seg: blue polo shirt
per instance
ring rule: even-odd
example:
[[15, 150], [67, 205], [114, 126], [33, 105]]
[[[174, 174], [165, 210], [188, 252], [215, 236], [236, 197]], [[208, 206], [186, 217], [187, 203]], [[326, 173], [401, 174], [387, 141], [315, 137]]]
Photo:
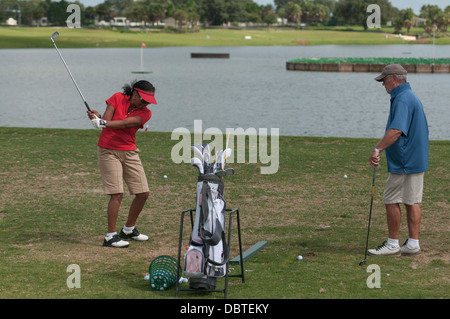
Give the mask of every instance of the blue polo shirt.
[[388, 169], [389, 173], [400, 174], [407, 174], [424, 172], [428, 170], [429, 146], [429, 134], [427, 122], [422, 103], [412, 91], [409, 83], [405, 83], [398, 86], [391, 91], [391, 103], [388, 121], [385, 130], [392, 129], [402, 130], [402, 133], [396, 142], [386, 149], [386, 154]]

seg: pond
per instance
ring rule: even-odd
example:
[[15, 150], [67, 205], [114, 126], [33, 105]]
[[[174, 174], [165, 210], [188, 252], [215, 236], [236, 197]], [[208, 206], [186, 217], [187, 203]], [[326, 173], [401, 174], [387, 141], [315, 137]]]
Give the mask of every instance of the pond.
[[[186, 128], [193, 132], [194, 120], [202, 120], [203, 129], [214, 127], [225, 132], [226, 128], [279, 128], [279, 135], [300, 136], [363, 137], [380, 138], [383, 134], [388, 114], [390, 97], [380, 83], [374, 81], [375, 73], [347, 73], [286, 71], [286, 61], [302, 57], [431, 57], [433, 48], [429, 45], [409, 45], [347, 46], [326, 45], [321, 46], [269, 47], [190, 47], [144, 48], [144, 69], [150, 74], [132, 74], [140, 69], [140, 49], [64, 49], [60, 50], [89, 105], [101, 113], [105, 110], [105, 100], [121, 89], [124, 84], [136, 79], [146, 79], [155, 85], [158, 104], [149, 106], [153, 114], [147, 130], [169, 132], [180, 127]], [[1, 113], [0, 126], [21, 127], [91, 129], [84, 104], [54, 48], [43, 49], [0, 50], [0, 73], [2, 78], [0, 107]], [[450, 140], [450, 74], [409, 74], [408, 79], [414, 91], [422, 101], [428, 118], [431, 139]], [[230, 53], [230, 59], [194, 59], [189, 55], [194, 52]], [[435, 57], [450, 57], [450, 46], [435, 46]]]

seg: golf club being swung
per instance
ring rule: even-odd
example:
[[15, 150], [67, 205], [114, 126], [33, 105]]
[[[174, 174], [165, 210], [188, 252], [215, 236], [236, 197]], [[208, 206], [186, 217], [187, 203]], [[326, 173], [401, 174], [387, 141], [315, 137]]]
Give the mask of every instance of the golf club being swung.
[[84, 102], [85, 105], [88, 111], [90, 111], [91, 110], [87, 102], [77, 84], [68, 67], [57, 46], [54, 40], [55, 39], [59, 36], [59, 34], [56, 30], [51, 36], [51, 40], [53, 43], [55, 47], [69, 74], [75, 86]]
[[366, 243], [364, 259], [359, 263], [359, 266], [361, 266], [365, 264], [366, 263], [368, 244], [369, 237], [371, 218], [372, 210], [374, 194], [375, 181], [376, 177], [376, 172], [377, 166], [374, 166], [373, 175], [372, 185], [371, 196], [371, 201], [370, 206], [369, 217], [367, 233]]

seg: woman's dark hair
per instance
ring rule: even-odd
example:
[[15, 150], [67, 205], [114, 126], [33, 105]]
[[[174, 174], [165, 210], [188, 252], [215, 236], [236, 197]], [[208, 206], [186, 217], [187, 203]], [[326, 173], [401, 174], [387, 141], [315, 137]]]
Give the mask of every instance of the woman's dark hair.
[[133, 92], [134, 88], [137, 88], [148, 92], [155, 93], [155, 87], [149, 82], [145, 80], [139, 80], [141, 81], [134, 80], [136, 81], [131, 82], [131, 84], [126, 84], [122, 87], [123, 91], [123, 95], [124, 94], [128, 96], [131, 96]]

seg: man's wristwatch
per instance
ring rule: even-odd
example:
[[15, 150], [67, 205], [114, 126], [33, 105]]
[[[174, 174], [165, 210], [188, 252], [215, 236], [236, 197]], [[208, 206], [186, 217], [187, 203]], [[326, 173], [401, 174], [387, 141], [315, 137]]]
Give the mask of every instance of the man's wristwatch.
[[379, 151], [376, 147], [371, 151], [375, 152], [374, 151], [378, 153], [380, 153], [380, 149]]

